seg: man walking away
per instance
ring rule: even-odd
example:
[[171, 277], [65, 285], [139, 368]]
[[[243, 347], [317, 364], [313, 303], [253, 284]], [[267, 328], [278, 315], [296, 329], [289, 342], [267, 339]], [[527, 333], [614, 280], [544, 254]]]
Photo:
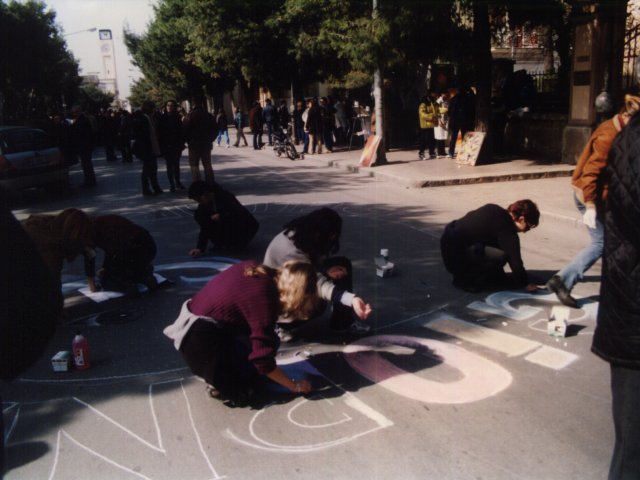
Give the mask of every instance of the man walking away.
[[184, 120], [183, 127], [183, 138], [187, 144], [190, 168], [193, 182], [202, 180], [199, 165], [202, 163], [206, 182], [214, 182], [211, 153], [213, 142], [217, 135], [215, 118], [206, 110], [206, 103], [204, 97], [198, 97], [193, 100], [194, 107]]

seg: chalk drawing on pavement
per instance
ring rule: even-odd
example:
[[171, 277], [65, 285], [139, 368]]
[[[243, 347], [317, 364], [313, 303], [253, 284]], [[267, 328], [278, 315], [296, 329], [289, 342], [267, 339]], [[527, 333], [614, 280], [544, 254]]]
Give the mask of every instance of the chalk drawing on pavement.
[[[194, 261], [177, 262], [173, 263], [155, 265], [153, 269], [157, 272], [162, 272], [180, 270], [202, 270], [206, 271], [206, 275], [198, 276], [180, 275], [180, 280], [188, 284], [203, 284], [207, 282], [216, 275], [227, 269], [233, 265], [240, 262], [239, 259], [224, 257], [210, 257], [210, 258]], [[62, 283], [62, 291], [64, 295], [78, 290], [87, 286], [86, 280], [79, 279], [77, 277]]]
[[[111, 474], [118, 476], [117, 470], [143, 479], [160, 478], [190, 478], [208, 480], [218, 480], [226, 477], [218, 474], [205, 448], [197, 428], [189, 399], [185, 390], [183, 379], [150, 384], [148, 388], [148, 398], [149, 424], [143, 422], [139, 429], [147, 434], [147, 439], [91, 404], [76, 397], [45, 402], [25, 404], [23, 410], [31, 410], [31, 416], [39, 416], [43, 404], [59, 411], [59, 418], [70, 418], [74, 420], [55, 430], [55, 442], [48, 475], [49, 480], [71, 477], [74, 471], [77, 476], [78, 468], [93, 469], [103, 461], [101, 469], [103, 478]], [[19, 445], [23, 438], [31, 438], [33, 431], [26, 427], [23, 433], [19, 428], [9, 428], [7, 446]], [[37, 465], [26, 464], [21, 472], [14, 472], [25, 478], [44, 478], [31, 468], [37, 469]], [[184, 462], [185, 454], [190, 460], [187, 471]], [[177, 391], [179, 396], [171, 395], [171, 391]], [[11, 444], [14, 436], [20, 437]]]
[[[306, 360], [290, 359], [278, 362], [289, 375], [287, 366], [295, 366], [297, 371], [293, 376], [299, 376], [300, 372], [322, 377], [342, 394], [337, 400], [324, 397], [321, 390], [308, 398], [300, 398], [291, 405], [280, 406], [273, 403], [255, 413], [250, 420], [248, 427], [248, 439], [242, 437], [229, 428], [225, 433], [231, 439], [245, 446], [265, 451], [284, 453], [300, 453], [318, 451], [345, 444], [364, 436], [394, 425], [392, 421], [366, 404], [354, 395], [338, 386], [316, 369]], [[274, 429], [268, 427], [278, 413], [282, 415], [281, 428]], [[326, 404], [326, 408], [310, 408], [319, 402]], [[285, 419], [292, 428], [288, 429], [282, 425]], [[277, 432], [286, 438], [271, 438]], [[318, 420], [321, 412], [328, 417], [324, 420]], [[314, 442], [317, 437], [323, 440]]]
[[[492, 396], [506, 389], [512, 383], [512, 377], [509, 371], [489, 360], [455, 345], [435, 340], [406, 336], [384, 335], [363, 338], [343, 348], [346, 360], [352, 368], [366, 378], [380, 386], [405, 397], [427, 403], [458, 404], [476, 402]], [[452, 381], [444, 382], [423, 378], [402, 369], [382, 357], [377, 351], [389, 351], [390, 346], [402, 346], [438, 360], [461, 373], [461, 378]]]

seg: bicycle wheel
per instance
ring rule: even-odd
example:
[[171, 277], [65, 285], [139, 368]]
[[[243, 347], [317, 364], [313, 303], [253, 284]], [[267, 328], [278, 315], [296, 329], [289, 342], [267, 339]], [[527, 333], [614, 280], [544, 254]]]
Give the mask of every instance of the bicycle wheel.
[[286, 142], [285, 147], [286, 154], [290, 160], [294, 160], [299, 157], [298, 156], [297, 152], [294, 145], [291, 143], [287, 143]]
[[280, 157], [282, 154], [284, 150], [279, 140], [274, 140], [273, 147], [274, 152], [277, 157]]

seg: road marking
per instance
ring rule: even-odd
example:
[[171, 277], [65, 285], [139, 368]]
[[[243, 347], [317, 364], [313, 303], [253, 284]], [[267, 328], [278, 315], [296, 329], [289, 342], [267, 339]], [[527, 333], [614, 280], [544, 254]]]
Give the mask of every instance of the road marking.
[[524, 358], [526, 360], [535, 364], [541, 365], [555, 370], [559, 370], [564, 368], [574, 361], [579, 357], [575, 354], [551, 347], [543, 346], [542, 347]]
[[546, 346], [539, 342], [526, 339], [513, 335], [469, 323], [455, 317], [439, 314], [431, 321], [424, 324], [425, 328], [431, 329], [447, 335], [477, 344], [508, 355], [510, 357], [522, 355], [533, 350], [535, 350], [524, 359], [532, 363], [556, 370], [564, 368], [579, 357], [576, 355], [557, 348]]
[[541, 346], [540, 342], [529, 340], [510, 334], [498, 331], [453, 318], [441, 312], [432, 320], [423, 325], [432, 330], [479, 345], [486, 347], [505, 354], [510, 357], [522, 355]]
[[[384, 335], [363, 338], [343, 348], [346, 361], [361, 375], [380, 386], [405, 397], [427, 403], [458, 404], [476, 402], [497, 394], [507, 388], [512, 382], [511, 373], [499, 365], [483, 357], [451, 344], [435, 340], [405, 336]], [[431, 357], [430, 364], [434, 358], [459, 371], [462, 375], [462, 379], [444, 382], [423, 378], [399, 368], [379, 355], [378, 350], [390, 352], [389, 346], [402, 346], [414, 350], [414, 354], [420, 354]]]

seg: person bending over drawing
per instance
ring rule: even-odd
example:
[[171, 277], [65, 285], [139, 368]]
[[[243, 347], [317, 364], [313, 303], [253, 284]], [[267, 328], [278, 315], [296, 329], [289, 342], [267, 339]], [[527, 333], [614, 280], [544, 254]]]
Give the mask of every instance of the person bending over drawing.
[[[342, 224], [339, 214], [330, 208], [324, 207], [297, 218], [286, 224], [283, 230], [270, 243], [265, 253], [264, 264], [275, 269], [289, 259], [311, 263], [318, 271], [318, 294], [323, 301], [315, 314], [320, 315], [328, 302], [332, 304], [330, 327], [335, 330], [347, 329], [351, 332], [360, 334], [369, 332], [370, 326], [360, 320], [366, 320], [371, 312], [371, 306], [352, 292], [352, 263], [347, 257], [330, 257], [338, 250]], [[292, 341], [291, 333], [281, 328], [279, 332], [282, 342]], [[280, 325], [295, 321], [295, 317], [281, 319]], [[353, 319], [354, 312], [358, 319]]]
[[189, 188], [189, 198], [199, 202], [194, 217], [200, 228], [197, 247], [189, 251], [190, 256], [197, 257], [204, 253], [210, 240], [216, 248], [226, 248], [232, 251], [241, 251], [253, 239], [259, 227], [259, 223], [253, 216], [237, 199], [234, 195], [215, 182], [210, 183], [202, 181], [195, 181]]
[[307, 380], [291, 380], [276, 364], [275, 359], [280, 342], [274, 328], [279, 315], [287, 315], [302, 319], [308, 319], [316, 307], [316, 272], [309, 263], [289, 261], [276, 270], [249, 260], [234, 265], [213, 278], [194, 296], [183, 304], [180, 314], [174, 323], [164, 329], [164, 334], [172, 340], [176, 349], [180, 351], [192, 372], [204, 379], [210, 396], [226, 401], [228, 406], [245, 406], [250, 403], [258, 373], [296, 393], [307, 394], [313, 389]]
[[[154, 239], [148, 231], [142, 227], [119, 215], [105, 215], [92, 218], [91, 223], [92, 243], [94, 248], [101, 248], [104, 252], [103, 266], [99, 274], [101, 286], [106, 290], [119, 291], [131, 295], [138, 295], [137, 283], [144, 284], [151, 290], [157, 288], [157, 282], [153, 274], [153, 267], [152, 262], [155, 257], [157, 249]], [[93, 293], [99, 289], [95, 281], [95, 250], [85, 253], [85, 272], [90, 289]]]
[[[441, 252], [445, 267], [453, 276], [453, 284], [458, 288], [471, 292], [479, 292], [484, 288], [525, 287], [527, 291], [533, 292], [538, 288], [530, 282], [521, 257], [518, 233], [525, 233], [538, 225], [540, 213], [535, 203], [530, 200], [518, 200], [506, 209], [494, 204], [485, 205], [448, 224], [441, 238]], [[510, 283], [502, 268], [508, 263], [511, 269], [513, 278]]]
[[38, 214], [31, 215], [21, 222], [22, 227], [35, 246], [36, 250], [42, 258], [59, 294], [61, 305], [63, 300], [61, 279], [61, 275], [65, 260], [71, 262], [79, 255], [83, 254], [91, 246], [90, 219], [81, 209], [69, 208], [56, 215]]

